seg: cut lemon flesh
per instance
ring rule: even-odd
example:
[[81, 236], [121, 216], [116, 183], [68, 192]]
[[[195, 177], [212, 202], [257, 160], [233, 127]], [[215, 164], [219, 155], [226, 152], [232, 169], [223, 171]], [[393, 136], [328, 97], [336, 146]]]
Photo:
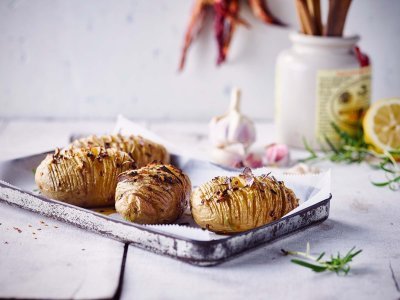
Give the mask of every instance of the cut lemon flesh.
[[363, 121], [363, 128], [366, 142], [372, 145], [380, 152], [398, 150], [400, 149], [400, 98], [391, 98], [389, 99], [383, 99], [376, 102], [371, 105], [366, 114]]

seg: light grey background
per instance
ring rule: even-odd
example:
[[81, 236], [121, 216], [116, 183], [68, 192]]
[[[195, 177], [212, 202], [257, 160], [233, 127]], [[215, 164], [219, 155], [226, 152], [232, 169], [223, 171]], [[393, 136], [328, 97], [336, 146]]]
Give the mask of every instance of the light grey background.
[[[31, 118], [113, 118], [120, 112], [137, 119], [180, 120], [206, 120], [226, 109], [230, 87], [237, 86], [243, 88], [244, 112], [256, 119], [272, 119], [274, 110], [274, 65], [277, 54], [283, 49], [289, 47], [288, 32], [297, 27], [293, 0], [269, 0], [270, 7], [277, 16], [291, 25], [291, 30], [264, 25], [252, 16], [244, 1], [242, 14], [252, 25], [252, 29], [239, 28], [235, 35], [227, 63], [219, 68], [215, 67], [216, 49], [210, 21], [190, 50], [185, 71], [179, 75], [177, 69], [183, 37], [190, 13], [193, 0], [158, 0], [146, 1], [132, 0], [116, 1], [94, 0], [26, 0], [0, 1], [0, 118], [26, 117]], [[373, 63], [373, 99], [400, 95], [400, 0], [354, 0], [350, 12], [346, 29], [347, 33], [359, 33], [362, 37], [361, 48], [369, 54]]]

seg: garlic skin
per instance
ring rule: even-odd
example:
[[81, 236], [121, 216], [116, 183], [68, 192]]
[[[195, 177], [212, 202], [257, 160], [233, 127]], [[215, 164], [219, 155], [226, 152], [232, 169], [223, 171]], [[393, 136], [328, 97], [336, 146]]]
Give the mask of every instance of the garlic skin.
[[256, 136], [255, 128], [253, 122], [247, 117], [241, 114], [240, 109], [240, 95], [241, 93], [239, 89], [235, 88], [232, 92], [231, 97], [231, 101], [229, 111], [225, 114], [219, 117], [215, 117], [210, 121], [209, 128], [209, 137], [212, 144], [217, 147], [225, 147], [230, 145], [239, 143], [243, 145], [245, 149], [249, 148], [254, 143]]
[[285, 174], [298, 174], [302, 175], [307, 174], [317, 174], [321, 172], [319, 168], [307, 165], [308, 164], [301, 163], [299, 163], [294, 166], [286, 171]]
[[289, 164], [290, 160], [290, 154], [288, 146], [284, 144], [274, 144], [276, 143], [268, 145], [265, 149], [265, 162], [267, 165], [271, 165], [281, 167], [286, 166]]

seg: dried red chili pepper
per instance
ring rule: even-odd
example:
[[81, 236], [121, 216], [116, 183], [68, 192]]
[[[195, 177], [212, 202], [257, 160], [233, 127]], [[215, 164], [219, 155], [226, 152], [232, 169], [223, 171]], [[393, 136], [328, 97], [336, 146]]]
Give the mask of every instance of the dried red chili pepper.
[[263, 0], [248, 0], [250, 6], [255, 16], [265, 23], [278, 25], [285, 26], [282, 22], [271, 13], [268, 7], [266, 2]]
[[196, 35], [200, 32], [206, 12], [206, 8], [208, 4], [208, 1], [201, 0], [197, 0], [194, 5], [189, 23], [189, 25], [185, 34], [184, 43], [183, 47], [179, 66], [179, 70], [183, 70], [185, 63], [187, 52]]
[[354, 49], [354, 51], [356, 55], [358, 61], [360, 65], [360, 67], [365, 67], [370, 65], [369, 57], [364, 53], [363, 54], [358, 46], [355, 46]]

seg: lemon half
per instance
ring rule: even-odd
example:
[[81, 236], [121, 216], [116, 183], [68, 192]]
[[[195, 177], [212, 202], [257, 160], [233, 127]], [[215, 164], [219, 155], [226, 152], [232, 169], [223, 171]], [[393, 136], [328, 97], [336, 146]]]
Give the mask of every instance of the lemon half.
[[380, 152], [398, 150], [400, 149], [400, 98], [392, 98], [388, 99], [383, 99], [376, 102], [371, 105], [366, 114], [363, 121], [363, 126], [365, 141], [373, 146], [376, 150]]

